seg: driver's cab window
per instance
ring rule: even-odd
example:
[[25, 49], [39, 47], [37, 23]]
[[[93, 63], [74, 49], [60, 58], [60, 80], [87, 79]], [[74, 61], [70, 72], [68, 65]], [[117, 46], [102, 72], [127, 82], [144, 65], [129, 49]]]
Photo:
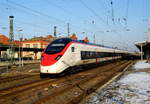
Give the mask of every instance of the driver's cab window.
[[71, 51], [74, 52], [75, 52], [75, 48], [73, 47], [71, 47]]

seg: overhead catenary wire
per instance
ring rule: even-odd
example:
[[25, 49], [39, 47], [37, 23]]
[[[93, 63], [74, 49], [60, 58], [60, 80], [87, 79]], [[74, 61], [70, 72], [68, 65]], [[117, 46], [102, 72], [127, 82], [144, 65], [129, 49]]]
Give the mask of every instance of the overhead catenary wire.
[[68, 15], [73, 17], [80, 18], [85, 18], [78, 15], [72, 14], [74, 13], [66, 9], [65, 8], [58, 5], [50, 0], [44, 0], [44, 2], [45, 2], [52, 6], [56, 7], [60, 10], [67, 14], [70, 14]]
[[[41, 19], [41, 20], [46, 19], [48, 19], [44, 21], [51, 20], [56, 20], [56, 21], [58, 20], [54, 19], [56, 17], [52, 18], [50, 18], [50, 20], [48, 16], [50, 15], [45, 14], [47, 15], [43, 15], [41, 14], [42, 12], [43, 11], [34, 12], [38, 10], [31, 9], [35, 11], [33, 11], [32, 12], [30, 7], [24, 8], [25, 7], [27, 7], [22, 4], [21, 5], [23, 5], [23, 7], [22, 6], [18, 6], [12, 3], [9, 3], [9, 5], [12, 4], [10, 5], [15, 5], [16, 6], [24, 9], [28, 11], [26, 12], [30, 12], [28, 13], [35, 15], [33, 16], [39, 15], [37, 16], [41, 15], [40, 16], [45, 18]], [[89, 7], [88, 11], [89, 10], [92, 12], [93, 11], [93, 14], [97, 14], [93, 16], [95, 16], [95, 17], [99, 18], [100, 22], [101, 21], [106, 25], [110, 27], [110, 25], [101, 17], [100, 17], [98, 13], [94, 11], [95, 10], [91, 8], [86, 4], [87, 5], [86, 9], [87, 8]], [[70, 26], [74, 26], [70, 28], [74, 28], [73, 27], [76, 29], [83, 31], [88, 31], [89, 32], [90, 31], [91, 32], [90, 28], [89, 30], [87, 29], [80, 29], [83, 27], [77, 26], [73, 25], [75, 24], [70, 23]], [[62, 24], [65, 26], [66, 25], [68, 21], [63, 21], [61, 22], [65, 24]], [[11, 1], [13, 0], [8, 0], [8, 2]], [[17, 3], [19, 5], [21, 4]], [[95, 22], [94, 25], [96, 25]], [[96, 22], [95, 19], [94, 21]], [[87, 2], [83, 2], [85, 3]], [[59, 28], [61, 28], [60, 26]], [[67, 11], [66, 12], [67, 14]]]
[[[112, 29], [112, 28], [108, 23], [107, 25], [107, 21], [105, 22], [106, 21], [102, 18], [91, 8], [82, 0], [79, 0], [84, 7], [85, 7], [94, 15], [107, 26]], [[115, 30], [115, 34], [117, 34], [121, 40], [121, 34], [120, 34], [116, 31]]]
[[107, 22], [102, 18], [91, 8], [82, 0], [79, 0], [84, 7], [85, 7], [91, 12], [101, 21], [106, 25], [107, 25]]
[[[69, 16], [70, 16], [81, 19], [82, 17], [84, 20], [84, 17], [79, 16], [81, 15], [76, 15], [72, 13], [72, 12], [68, 10], [63, 7], [60, 6], [53, 2], [49, 0], [46, 0], [44, 1], [51, 5], [56, 7], [60, 10], [67, 14], [69, 14]], [[72, 24], [71, 25], [75, 27], [79, 28], [81, 28]], [[83, 30], [87, 30], [88, 32], [88, 30], [84, 28]], [[67, 23], [68, 23], [68, 22], [67, 21]]]
[[[72, 14], [74, 13], [72, 12], [71, 12], [63, 7], [60, 6], [53, 2], [49, 0], [46, 0], [44, 1], [51, 5], [56, 7], [60, 10], [67, 14], [70, 14], [68, 15], [79, 19], [83, 18], [81, 19], [85, 19], [85, 18], [79, 15]], [[88, 31], [88, 29], [83, 29], [86, 30]], [[77, 27], [75, 25], [72, 26]], [[79, 28], [78, 26], [77, 28]], [[98, 26], [97, 25], [97, 27], [98, 27]]]
[[10, 10], [8, 9], [16, 10], [22, 13], [29, 13], [34, 16], [39, 16], [36, 14], [34, 14], [30, 12], [26, 11], [22, 9], [20, 10], [21, 9], [17, 9], [10, 4], [7, 3], [7, 5], [5, 2], [1, 2], [0, 4], [3, 4], [1, 6], [5, 7], [5, 9]]
[[113, 8], [114, 2], [111, 0], [110, 0], [111, 8], [112, 15], [112, 19], [113, 23], [115, 23], [114, 10], [114, 6]]
[[[125, 27], [123, 26], [125, 26], [124, 22], [126, 21], [126, 16], [124, 16], [122, 17], [124, 18], [120, 17], [116, 17], [118, 16], [114, 14], [118, 14], [124, 13], [122, 10], [121, 13], [117, 13], [117, 11], [115, 11], [115, 6], [116, 6], [118, 5], [114, 5], [114, 0], [110, 0], [108, 1], [109, 3], [107, 4], [110, 4], [110, 14], [111, 12], [110, 17], [112, 22], [116, 27], [118, 23], [120, 26], [121, 27], [124, 29]], [[125, 15], [126, 15], [126, 11], [125, 11]], [[122, 22], [123, 20], [123, 24]], [[125, 7], [125, 9], [126, 9], [126, 8]], [[120, 8], [120, 10], [121, 10], [121, 9]], [[123, 15], [124, 15], [124, 14], [123, 14]]]
[[17, 6], [25, 9], [31, 12], [32, 12], [32, 15], [34, 12], [35, 15], [39, 15], [45, 18], [45, 17], [49, 20], [46, 20], [52, 22], [54, 21], [50, 21], [49, 17], [50, 18], [51, 18], [57, 22], [66, 23], [66, 21], [62, 20], [59, 19], [48, 15], [38, 11], [25, 6], [17, 3], [10, 0], [7, 0], [7, 2]]
[[99, 1], [99, 3], [104, 9], [105, 10], [107, 11], [107, 9], [102, 1], [103, 0], [97, 0], [98, 3]]
[[[37, 13], [34, 12], [33, 14], [33, 11], [30, 11], [30, 9], [24, 6], [14, 2], [12, 3], [10, 2], [10, 0], [9, 1], [7, 0], [7, 3], [9, 3], [9, 4], [5, 4], [4, 2], [3, 5], [5, 5], [17, 10], [17, 11], [20, 11], [21, 13], [27, 13], [27, 14], [30, 14], [37, 17], [38, 16], [39, 17], [39, 13], [37, 12]], [[39, 20], [42, 20], [43, 21], [44, 19], [45, 23], [47, 23], [48, 20], [49, 22], [53, 22], [53, 21], [50, 21], [50, 19], [48, 19], [47, 20], [43, 18]], [[13, 7], [15, 5], [16, 6], [24, 9], [17, 9], [15, 7]], [[27, 22], [23, 22], [24, 24], [30, 24], [32, 26], [33, 24], [30, 23], [27, 23]], [[46, 28], [40, 25], [39, 27]], [[21, 18], [24, 18], [24, 17], [21, 17]], [[11, 6], [13, 4], [13, 6]], [[22, 10], [25, 9], [25, 10]], [[22, 11], [24, 11], [22, 12]], [[18, 19], [17, 20], [18, 21]], [[25, 10], [26, 10], [26, 11]], [[41, 15], [40, 15], [41, 16]]]
[[[12, 9], [17, 10], [17, 12], [25, 13], [29, 14], [29, 13], [34, 16], [38, 16], [39, 15], [35, 14], [29, 12], [22, 9], [17, 9], [9, 4], [7, 4], [3, 2], [0, 3], [4, 5], [0, 5], [5, 7], [6, 5], [7, 6], [11, 8]], [[20, 21], [19, 22], [25, 24], [32, 26], [34, 25], [35, 27], [39, 27], [39, 29], [41, 29], [44, 28], [42, 29], [46, 28], [47, 28], [47, 27], [40, 25], [36, 24], [38, 23], [35, 24], [23, 21], [21, 21], [17, 18], [17, 21], [16, 22]], [[20, 20], [25, 19], [23, 15], [21, 18], [22, 19]], [[10, 16], [8, 14], [4, 16]], [[46, 21], [48, 20], [45, 20], [45, 23], [48, 23]], [[9, 9], [10, 8], [8, 8], [8, 9]], [[7, 12], [6, 11], [6, 13], [7, 13]], [[43, 20], [43, 19], [42, 18], [42, 20]], [[6, 7], [6, 8], [7, 8], [7, 7]]]
[[[23, 5], [22, 5], [10, 0], [6, 0], [7, 2], [18, 7], [28, 10], [30, 13], [31, 15], [31, 13], [35, 15], [38, 15], [45, 18], [46, 16], [47, 21], [51, 20], [49, 18], [51, 18], [57, 22], [60, 22], [66, 24], [67, 22], [63, 20], [61, 20], [57, 18], [50, 16], [41, 12], [30, 8]], [[82, 28], [78, 26], [71, 24], [74, 28], [75, 26], [77, 30], [81, 30], [82, 32]], [[84, 29], [85, 30], [89, 31], [90, 30]], [[53, 21], [49, 21], [51, 22]]]
[[[47, 31], [46, 30], [45, 28], [48, 28], [41, 25], [31, 23], [23, 21], [21, 21], [17, 19], [18, 20], [15, 20], [14, 26], [17, 22], [18, 23], [21, 25], [24, 24], [22, 25], [27, 25], [38, 29], [39, 30]], [[4, 6], [9, 6], [10, 8], [15, 10], [16, 9], [17, 11], [17, 9], [8, 4], [6, 4], [3, 2], [0, 3], [4, 5], [1, 5], [6, 8], [3, 9], [7, 8], [7, 7]], [[7, 15], [3, 14], [3, 16], [8, 17], [9, 15], [8, 13]], [[25, 10], [23, 13], [26, 12]], [[23, 17], [20, 18], [23, 19]], [[18, 27], [16, 26], [15, 26], [16, 28]], [[35, 14], [34, 16], [36, 16]], [[6, 13], [7, 13], [7, 12], [6, 11]], [[20, 26], [19, 25], [19, 27], [20, 27]], [[23, 27], [22, 26], [22, 28], [23, 28]], [[31, 28], [30, 27], [30, 29], [31, 29]], [[8, 9], [9, 9], [9, 8], [8, 8]]]
[[127, 4], [125, 17], [124, 22], [125, 20], [125, 25], [127, 26], [128, 17], [129, 5], [130, 1], [128, 0], [127, 0]]
[[109, 25], [109, 19], [108, 21], [109, 17], [109, 14], [110, 10], [108, 10], [108, 9], [104, 4], [102, 1], [103, 0], [97, 0], [97, 1], [104, 9], [105, 11], [104, 15], [105, 13], [107, 20], [107, 25]]
[[48, 15], [36, 10], [32, 9], [21, 4], [19, 4], [13, 1], [9, 0], [7, 0], [7, 2], [13, 4], [17, 6], [25, 9], [30, 11], [31, 12], [39, 15], [44, 17], [51, 18], [57, 22], [63, 22], [64, 24], [65, 21], [59, 19]]
[[18, 22], [21, 26], [21, 24], [30, 26], [38, 29], [39, 30], [47, 31], [45, 30], [47, 29], [44, 29], [49, 27], [44, 27], [40, 25], [27, 22], [22, 21], [18, 21], [17, 19], [17, 24]]

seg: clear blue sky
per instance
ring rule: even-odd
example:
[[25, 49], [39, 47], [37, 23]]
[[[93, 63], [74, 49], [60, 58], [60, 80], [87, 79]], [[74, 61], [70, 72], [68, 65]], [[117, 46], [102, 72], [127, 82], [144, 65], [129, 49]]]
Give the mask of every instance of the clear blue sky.
[[[133, 44], [138, 41], [142, 41], [146, 39], [148, 35], [148, 28], [150, 28], [150, 0], [0, 0], [0, 33], [4, 34], [8, 36], [9, 26], [8, 22], [8, 18], [11, 14], [15, 17], [14, 22], [14, 29], [15, 39], [18, 39], [18, 34], [17, 30], [22, 29], [24, 30], [20, 33], [26, 38], [30, 38], [34, 36], [45, 36], [49, 34], [53, 34], [53, 27], [57, 25], [57, 30], [58, 36], [67, 36], [67, 23], [70, 23], [70, 33], [76, 33], [79, 39], [83, 39], [87, 35], [92, 43], [94, 33], [96, 38], [96, 43], [105, 45], [109, 46], [118, 47], [124, 49], [126, 48], [131, 51], [137, 50]], [[114, 21], [111, 20], [114, 18]]]

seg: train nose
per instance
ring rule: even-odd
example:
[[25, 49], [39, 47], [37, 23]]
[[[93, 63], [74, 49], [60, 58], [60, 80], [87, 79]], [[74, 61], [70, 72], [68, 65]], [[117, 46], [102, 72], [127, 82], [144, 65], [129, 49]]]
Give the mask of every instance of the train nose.
[[52, 65], [56, 62], [55, 57], [49, 56], [43, 56], [41, 62], [42, 67], [43, 66], [47, 66]]
[[41, 73], [57, 73], [58, 70], [56, 69], [58, 69], [56, 65], [54, 64], [55, 65], [47, 66], [40, 66], [41, 68], [40, 67], [41, 71], [40, 69]]

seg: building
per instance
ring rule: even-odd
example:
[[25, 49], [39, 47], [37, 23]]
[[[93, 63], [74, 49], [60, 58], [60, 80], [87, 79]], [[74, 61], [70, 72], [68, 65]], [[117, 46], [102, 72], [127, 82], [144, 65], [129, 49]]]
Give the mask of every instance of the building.
[[[0, 45], [9, 45], [9, 38], [4, 35], [0, 34]], [[2, 51], [0, 48], [0, 57], [4, 57], [3, 58], [7, 57], [7, 52], [6, 51]]]
[[83, 41], [86, 43], [90, 42], [89, 41], [88, 37], [85, 37]]
[[[46, 48], [46, 46], [54, 40], [57, 38], [55, 37], [52, 36], [52, 35], [48, 35], [44, 37], [40, 36], [41, 37], [34, 37], [30, 39], [21, 39], [21, 41], [15, 40], [14, 40], [13, 44], [14, 46], [19, 48], [15, 53], [14, 57], [17, 58], [20, 56], [23, 57], [32, 57], [32, 59], [40, 59], [41, 57], [42, 52], [32, 51], [28, 52], [30, 51], [23, 51], [22, 53], [22, 49], [25, 48], [34, 48], [34, 49], [38, 48], [42, 49]], [[0, 35], [0, 43], [3, 45], [9, 45], [9, 38], [3, 35]], [[5, 54], [7, 54], [7, 56], [8, 58], [8, 52], [10, 51], [5, 52], [7, 51], [3, 52], [0, 49], [0, 58], [1, 56], [6, 56]], [[76, 35], [77, 34], [72, 34], [70, 37], [71, 39], [76, 40], [78, 39]], [[83, 40], [81, 41], [85, 42], [89, 42], [88, 38], [87, 37]], [[3, 53], [4, 55], [2, 55]]]
[[4, 45], [8, 45], [9, 43], [9, 38], [4, 35], [0, 34], [0, 44]]
[[70, 38], [74, 40], [78, 40], [77, 36], [75, 35], [77, 34], [72, 34]]
[[[31, 39], [26, 40], [28, 39], [26, 39], [21, 42], [22, 47], [27, 48], [43, 48], [43, 49], [47, 47], [47, 45], [53, 41], [54, 40], [52, 36], [50, 35], [49, 35], [45, 37], [35, 37]], [[40, 59], [41, 57], [42, 52], [35, 53], [33, 52], [23, 52], [22, 56], [25, 57], [32, 57], [34, 59]]]
[[[23, 48], [34, 48], [36, 49], [37, 48], [43, 49], [46, 48], [47, 45], [55, 39], [50, 35], [49, 35], [45, 37], [34, 37], [30, 39], [21, 39], [21, 41], [15, 40], [14, 40], [13, 44], [14, 46], [19, 48], [20, 50], [21, 51], [23, 46]], [[34, 51], [29, 52], [25, 51], [20, 53], [19, 51], [17, 51], [14, 53], [14, 57], [17, 58], [19, 57], [19, 52], [20, 54], [20, 56], [23, 57], [32, 57], [34, 59], [40, 59], [41, 57], [42, 52], [32, 52]], [[0, 35], [0, 44], [1, 46], [6, 45], [7, 45], [8, 48], [9, 44], [9, 38], [4, 35]], [[2, 51], [0, 48], [0, 57], [4, 58], [8, 58], [9, 57], [8, 53], [9, 55], [9, 51], [7, 50], [3, 51], [5, 50]]]

